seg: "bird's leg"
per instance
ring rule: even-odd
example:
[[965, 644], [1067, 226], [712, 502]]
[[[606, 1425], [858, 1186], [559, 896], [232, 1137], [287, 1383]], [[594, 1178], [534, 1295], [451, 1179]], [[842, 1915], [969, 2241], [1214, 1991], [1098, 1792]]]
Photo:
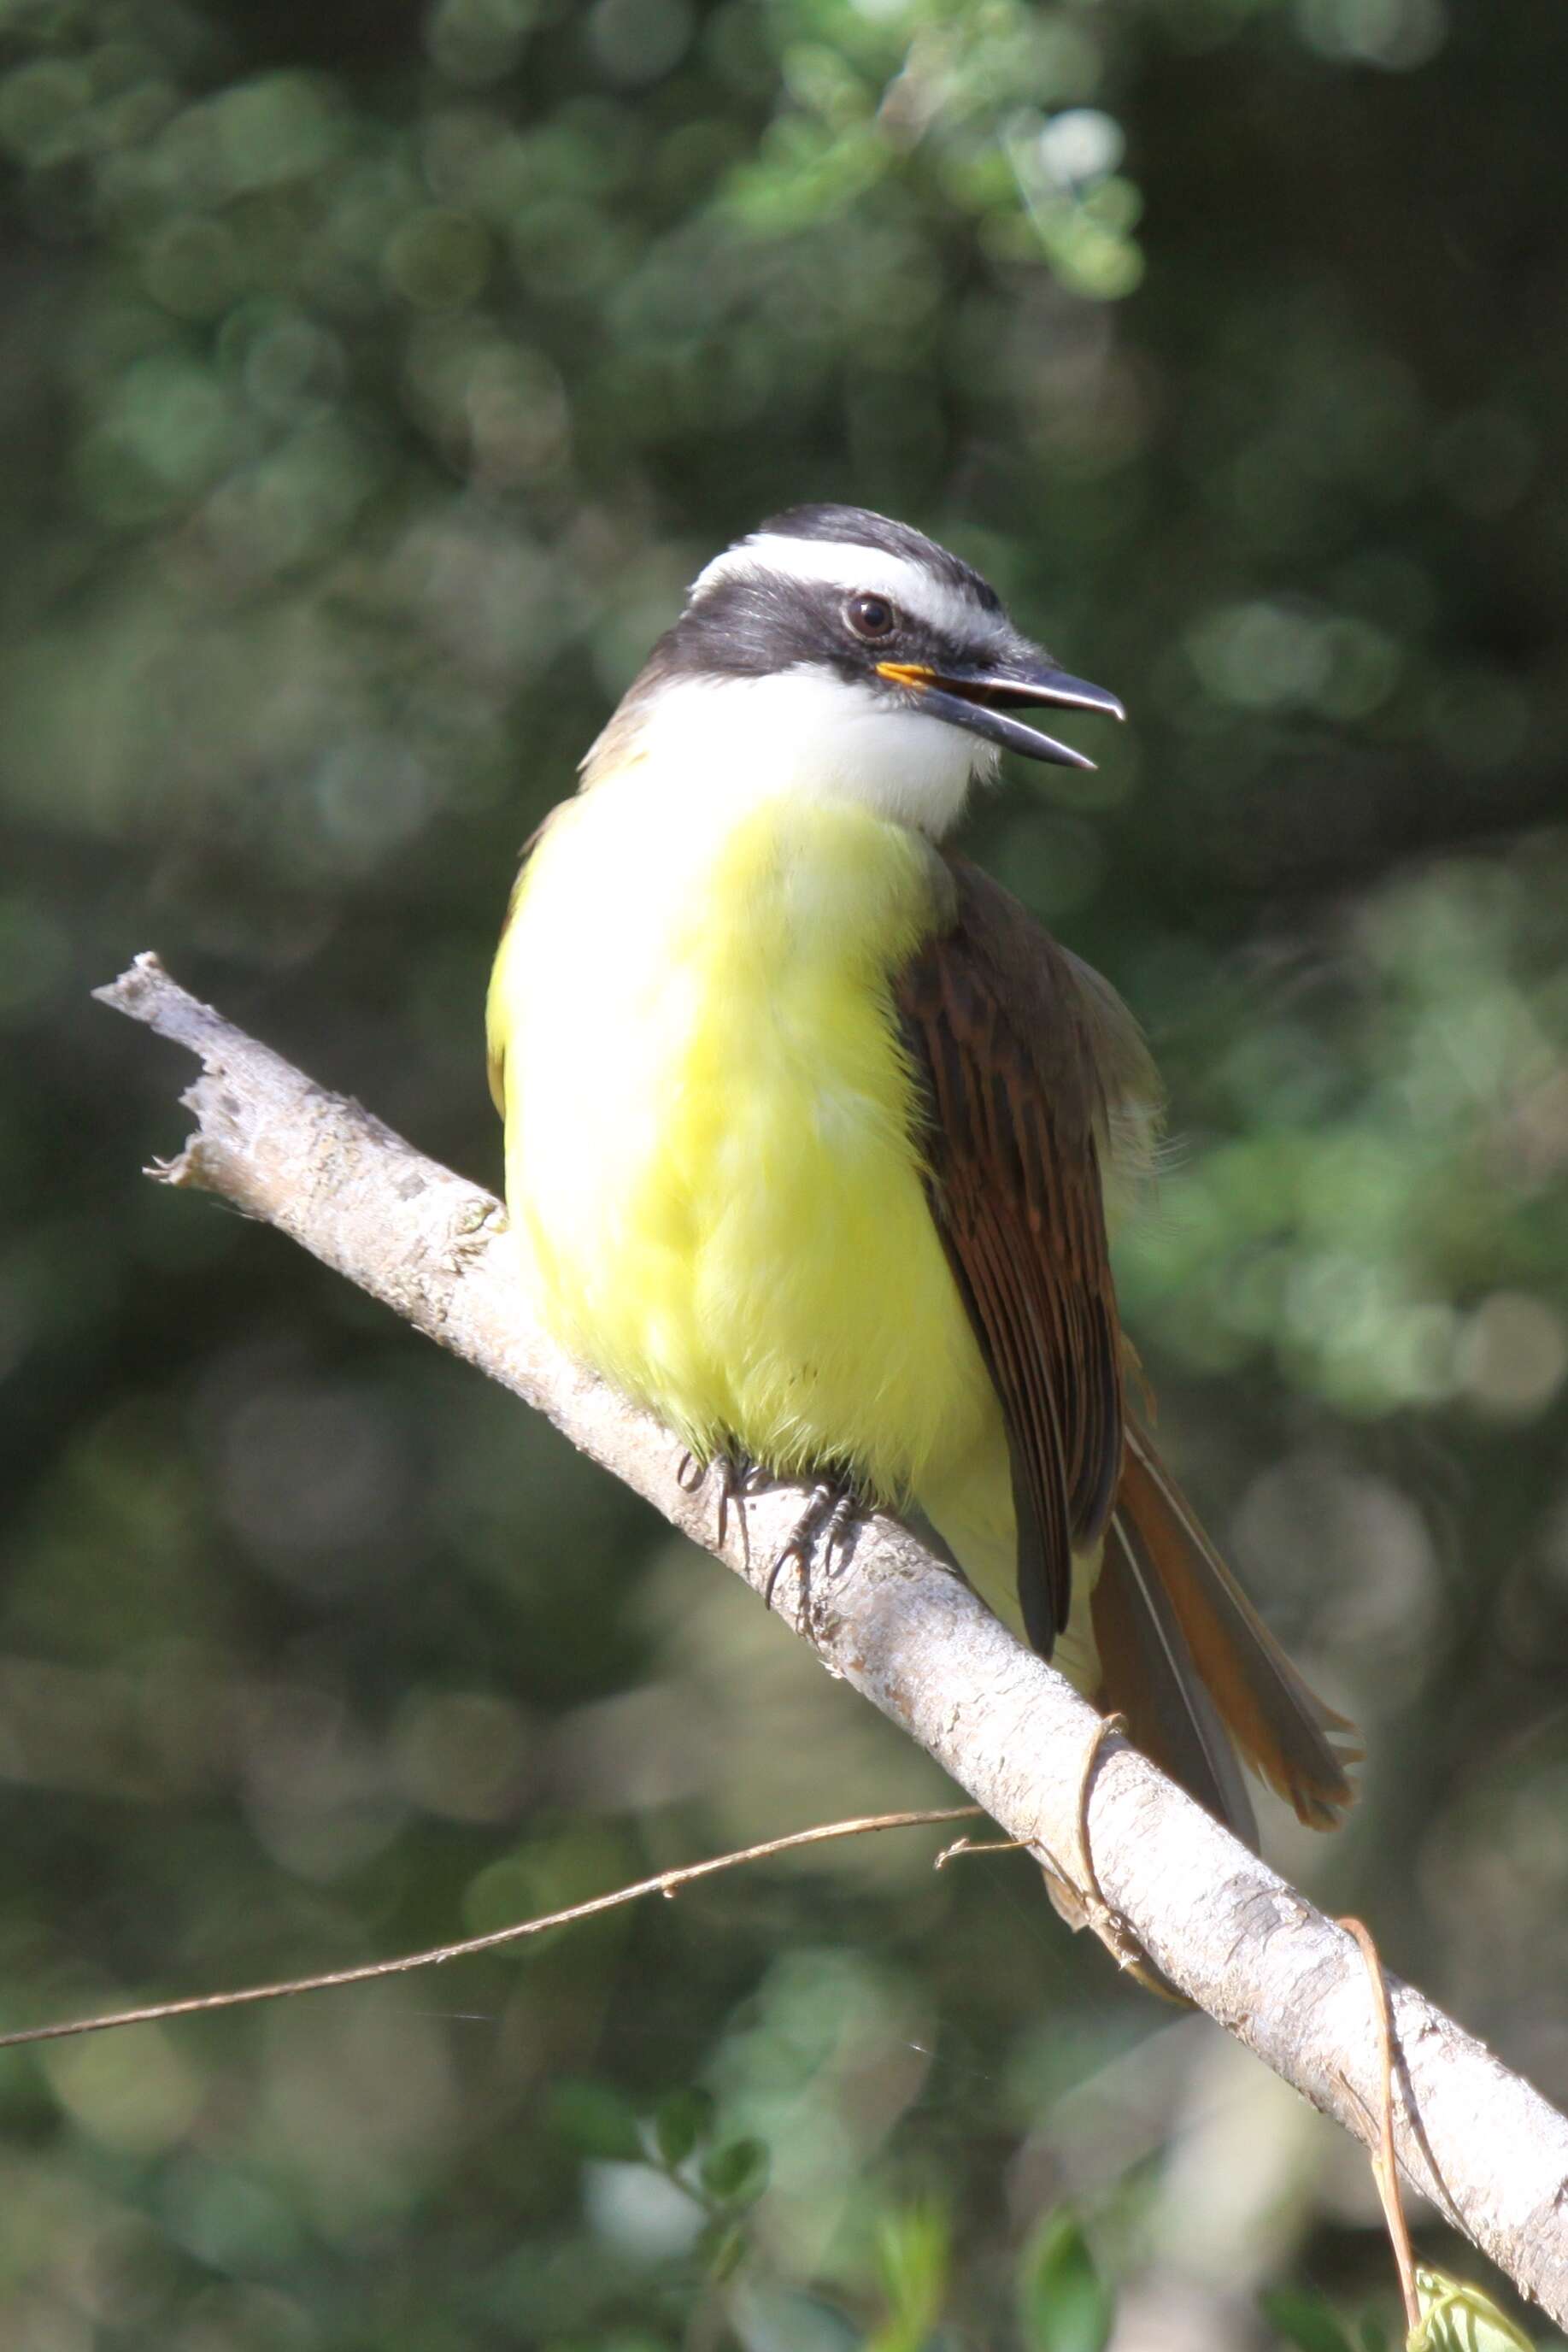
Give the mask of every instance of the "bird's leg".
[[[824, 1472], [818, 1475], [789, 1536], [770, 1567], [763, 1591], [765, 1606], [771, 1607], [779, 1578], [792, 1565], [800, 1575], [806, 1631], [811, 1632], [811, 1567], [818, 1552], [831, 1574], [837, 1554], [848, 1557], [858, 1525], [870, 1507], [841, 1473]], [[748, 1518], [745, 1506], [755, 1497], [783, 1485], [794, 1485], [734, 1447], [717, 1449], [705, 1460], [689, 1448], [682, 1455], [676, 1470], [677, 1484], [688, 1496], [699, 1493], [711, 1473], [716, 1479], [716, 1543], [721, 1548], [727, 1543], [731, 1509], [737, 1511], [741, 1536], [743, 1570], [749, 1576], [751, 1562]]]
[[741, 1532], [744, 1567], [749, 1571], [750, 1560], [749, 1532], [744, 1507], [746, 1466], [726, 1451], [716, 1454], [711, 1466], [717, 1475], [716, 1528], [718, 1543], [722, 1546], [727, 1541], [730, 1510], [737, 1505]]
[[744, 1507], [747, 1501], [770, 1483], [767, 1474], [746, 1455], [722, 1448], [702, 1461], [688, 1448], [683, 1454], [676, 1472], [677, 1484], [688, 1496], [698, 1493], [711, 1473], [716, 1474], [716, 1542], [721, 1548], [727, 1542], [731, 1507], [737, 1507], [742, 1543], [743, 1568], [748, 1575], [751, 1564], [748, 1524]]
[[809, 1635], [813, 1633], [811, 1575], [813, 1561], [820, 1549], [822, 1563], [831, 1574], [836, 1551], [846, 1559], [852, 1551], [854, 1537], [869, 1506], [841, 1475], [822, 1474], [816, 1481], [789, 1538], [774, 1560], [764, 1589], [765, 1606], [771, 1607], [777, 1584], [786, 1569], [794, 1565], [800, 1579], [803, 1624]]

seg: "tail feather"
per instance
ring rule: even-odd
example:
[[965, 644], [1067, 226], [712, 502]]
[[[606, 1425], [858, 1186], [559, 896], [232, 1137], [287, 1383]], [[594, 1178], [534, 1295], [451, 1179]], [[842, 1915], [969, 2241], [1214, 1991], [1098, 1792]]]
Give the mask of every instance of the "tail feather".
[[[1362, 1755], [1353, 1726], [1315, 1696], [1261, 1622], [1217, 1554], [1139, 1426], [1129, 1423], [1123, 1475], [1101, 1580], [1112, 1579], [1103, 1605], [1097, 1588], [1093, 1619], [1104, 1675], [1103, 1702], [1127, 1712], [1134, 1737], [1247, 1841], [1256, 1844], [1256, 1831], [1237, 1769], [1230, 1743], [1267, 1784], [1290, 1801], [1303, 1822], [1319, 1829], [1335, 1828], [1355, 1795], [1344, 1769]], [[1229, 1769], [1216, 1759], [1222, 1748]]]
[[1197, 1672], [1170, 1601], [1124, 1510], [1111, 1520], [1091, 1601], [1095, 1646], [1108, 1686], [1101, 1697], [1125, 1718], [1132, 1741], [1256, 1852], [1260, 1843], [1257, 1822], [1242, 1770], [1218, 1708]]

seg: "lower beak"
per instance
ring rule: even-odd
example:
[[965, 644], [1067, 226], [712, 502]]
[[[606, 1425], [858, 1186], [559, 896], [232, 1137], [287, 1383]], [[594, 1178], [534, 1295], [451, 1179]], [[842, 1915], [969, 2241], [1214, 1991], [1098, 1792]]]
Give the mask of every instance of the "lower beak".
[[920, 708], [934, 717], [1036, 760], [1091, 770], [1096, 764], [1079, 751], [1010, 715], [1011, 709], [1044, 706], [1092, 711], [1121, 720], [1126, 716], [1121, 701], [1109, 692], [1043, 663], [989, 672], [941, 672], [918, 664], [879, 663], [878, 676], [917, 695]]

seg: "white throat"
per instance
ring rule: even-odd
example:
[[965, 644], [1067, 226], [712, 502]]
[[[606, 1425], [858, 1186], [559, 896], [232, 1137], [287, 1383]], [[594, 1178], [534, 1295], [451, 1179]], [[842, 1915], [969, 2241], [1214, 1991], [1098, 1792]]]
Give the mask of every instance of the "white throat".
[[853, 803], [939, 840], [958, 823], [974, 782], [995, 772], [998, 751], [963, 730], [920, 712], [890, 706], [873, 690], [815, 667], [758, 676], [686, 678], [660, 688], [645, 705], [617, 717], [584, 761], [585, 786], [633, 768], [653, 767], [656, 783], [667, 776], [718, 809], [732, 802], [737, 816], [761, 801], [790, 795]]

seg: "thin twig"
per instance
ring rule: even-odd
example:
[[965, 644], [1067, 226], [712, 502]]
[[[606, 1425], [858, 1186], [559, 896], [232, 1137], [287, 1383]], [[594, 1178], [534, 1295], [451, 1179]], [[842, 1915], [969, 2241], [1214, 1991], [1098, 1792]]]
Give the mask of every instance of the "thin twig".
[[1370, 2153], [1371, 2166], [1379, 2194], [1396, 2266], [1408, 2330], [1418, 2328], [1422, 2319], [1410, 2236], [1400, 2196], [1394, 2126], [1393, 2097], [1395, 2058], [1395, 2033], [1386, 1980], [1375, 1942], [1364, 1924], [1354, 1916], [1342, 1916], [1337, 1923], [1356, 1940], [1373, 1988], [1379, 2037], [1381, 2073], [1377, 2147]]
[[989, 1855], [1030, 1850], [1030, 1840], [1019, 1838], [1008, 1838], [986, 1841], [976, 1841], [962, 1835], [940, 1851], [935, 1858], [932, 1868], [939, 1872], [955, 1860], [965, 1856]]
[[679, 1888], [719, 1873], [799, 1848], [891, 1829], [934, 1825], [979, 1815], [981, 1807], [969, 1806], [923, 1810], [849, 1819], [794, 1832], [758, 1844], [672, 1870], [549, 1914], [473, 1937], [411, 1954], [298, 1979], [183, 1999], [0, 2034], [0, 2050], [345, 1987], [446, 1963], [577, 1922], [653, 1894], [674, 1895]]

